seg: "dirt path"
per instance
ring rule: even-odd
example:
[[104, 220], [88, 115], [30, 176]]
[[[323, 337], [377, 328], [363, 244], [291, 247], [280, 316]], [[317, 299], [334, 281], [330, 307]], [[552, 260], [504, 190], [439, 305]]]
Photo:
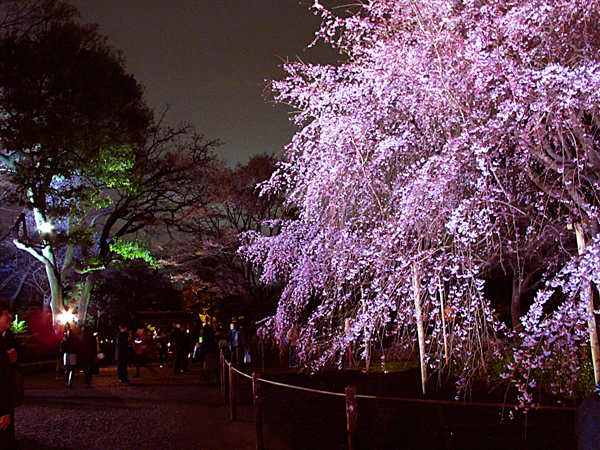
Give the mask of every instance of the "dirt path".
[[199, 371], [193, 368], [188, 374], [174, 375], [168, 367], [161, 369], [153, 365], [155, 373], [142, 369], [141, 378], [131, 378], [134, 369], [130, 369], [131, 383], [118, 384], [115, 367], [102, 368], [99, 376], [94, 377], [92, 388], [84, 388], [83, 374], [77, 374], [73, 389], [66, 389], [63, 380], [56, 380], [53, 373], [26, 377], [26, 401], [16, 412], [16, 428], [21, 450], [79, 449], [84, 450], [128, 450], [149, 448], [172, 449], [254, 449], [254, 426], [248, 408], [241, 407], [238, 415], [241, 420], [230, 422], [229, 406], [225, 404], [219, 385], [206, 386], [199, 381]]
[[[155, 373], [142, 369], [142, 378], [131, 378], [132, 383], [118, 384], [116, 377], [116, 367], [103, 367], [90, 389], [85, 389], [82, 374], [77, 374], [73, 389], [66, 389], [63, 380], [56, 380], [53, 373], [26, 377], [27, 392], [25, 404], [16, 411], [17, 434], [21, 450], [128, 450], [149, 448], [172, 449], [242, 450], [255, 448], [251, 382], [243, 377], [238, 386], [238, 421], [231, 422], [229, 406], [224, 400], [219, 386], [200, 383], [198, 368], [182, 375], [174, 375], [169, 367], [163, 369], [153, 366]], [[501, 408], [400, 402], [383, 399], [359, 399], [356, 450], [463, 450], [567, 450], [574, 449], [573, 434], [575, 415], [574, 411], [530, 411], [527, 415]], [[261, 388], [261, 406], [263, 413], [265, 450], [327, 450], [348, 449], [344, 398], [293, 390], [262, 383]], [[342, 393], [348, 384], [357, 386], [357, 393], [385, 397], [419, 397], [418, 376], [410, 373], [366, 375], [354, 372], [332, 373], [315, 376], [301, 375], [279, 367], [270, 367], [261, 377], [285, 383]]]

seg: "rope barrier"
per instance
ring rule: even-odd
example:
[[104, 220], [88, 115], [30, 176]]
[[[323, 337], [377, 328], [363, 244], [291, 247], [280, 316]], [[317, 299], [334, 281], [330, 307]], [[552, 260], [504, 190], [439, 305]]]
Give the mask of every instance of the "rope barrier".
[[[577, 411], [577, 408], [564, 406], [526, 405], [478, 402], [465, 402], [446, 400], [423, 399], [399, 397], [386, 397], [361, 394], [356, 394], [356, 398], [375, 400], [381, 400], [403, 402], [433, 404], [439, 405], [458, 406], [481, 407], [493, 408], [535, 410]], [[334, 396], [341, 397], [345, 397], [345, 393], [333, 392], [292, 385], [278, 382], [262, 378], [258, 378], [259, 381], [267, 384], [306, 392]], [[252, 376], [240, 371], [234, 367], [233, 369], [236, 373], [252, 380]], [[225, 361], [228, 366], [231, 366], [230, 362]]]

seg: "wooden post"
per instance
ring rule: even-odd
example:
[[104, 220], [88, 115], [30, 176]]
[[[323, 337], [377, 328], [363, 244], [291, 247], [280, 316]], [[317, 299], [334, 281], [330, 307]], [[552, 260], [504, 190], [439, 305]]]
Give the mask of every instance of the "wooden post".
[[356, 390], [355, 386], [347, 386], [345, 390], [346, 400], [347, 432], [348, 430], [348, 446], [349, 450], [354, 450], [354, 436], [357, 426], [357, 409]]
[[258, 373], [253, 373], [252, 376], [253, 393], [254, 409], [255, 427], [256, 441], [256, 450], [264, 450], [263, 425], [262, 416], [260, 408], [260, 401], [259, 394], [260, 392], [259, 375]]
[[416, 262], [413, 266], [413, 290], [415, 309], [415, 317], [417, 324], [418, 341], [419, 347], [420, 362], [422, 385], [422, 391], [424, 395], [426, 391], [427, 369], [425, 361], [425, 342], [423, 318], [423, 314], [421, 302], [420, 281]]
[[226, 403], [228, 399], [227, 396], [228, 372], [226, 368], [227, 366], [227, 362], [225, 357], [223, 353], [222, 352], [220, 356], [221, 360], [221, 388], [223, 395], [224, 400]]
[[237, 420], [237, 411], [236, 398], [235, 379], [233, 367], [233, 364], [229, 364], [229, 391], [230, 411], [231, 421]]
[[[600, 347], [595, 315], [594, 308], [594, 300], [592, 284], [589, 280], [585, 280], [581, 290], [588, 296], [586, 308], [589, 316], [588, 321], [588, 331], [590, 339], [590, 346], [592, 357], [593, 366], [596, 384], [600, 382]], [[574, 224], [579, 256], [584, 253], [586, 248], [585, 235], [582, 225], [578, 221]]]

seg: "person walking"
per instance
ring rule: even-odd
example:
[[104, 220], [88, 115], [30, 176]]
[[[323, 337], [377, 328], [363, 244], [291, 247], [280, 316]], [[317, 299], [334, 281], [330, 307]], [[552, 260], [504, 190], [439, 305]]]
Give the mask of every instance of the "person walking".
[[15, 435], [14, 416], [14, 408], [11, 401], [11, 393], [12, 385], [10, 381], [9, 372], [11, 365], [16, 363], [17, 359], [17, 354], [14, 348], [8, 348], [8, 344], [5, 337], [6, 332], [11, 328], [12, 316], [9, 311], [11, 306], [5, 300], [0, 300], [0, 450], [16, 450], [18, 446]]
[[91, 327], [88, 325], [84, 325], [82, 329], [82, 334], [79, 357], [84, 374], [85, 386], [89, 388], [91, 385], [92, 379], [94, 372], [94, 366], [98, 363], [97, 354], [98, 349], [96, 340], [93, 334]]
[[73, 329], [66, 323], [63, 337], [60, 348], [63, 356], [63, 366], [65, 367], [66, 385], [67, 388], [72, 388], [73, 379], [76, 365], [78, 361], [77, 359], [78, 347], [77, 338]]
[[115, 356], [117, 363], [118, 382], [129, 382], [127, 371], [128, 368], [129, 356], [130, 338], [127, 325], [123, 324], [119, 327], [119, 332], [116, 337]]
[[154, 373], [155, 373], [155, 370], [146, 364], [147, 350], [147, 337], [144, 328], [138, 328], [135, 335], [133, 339], [132, 345], [134, 350], [134, 362], [136, 369], [136, 374], [134, 375], [135, 379], [140, 377], [140, 367], [144, 367]]

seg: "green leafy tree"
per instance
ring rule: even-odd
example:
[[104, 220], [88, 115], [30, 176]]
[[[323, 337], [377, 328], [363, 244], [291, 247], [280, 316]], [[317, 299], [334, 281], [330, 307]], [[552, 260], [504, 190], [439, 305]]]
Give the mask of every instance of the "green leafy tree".
[[[206, 187], [202, 182], [202, 173], [212, 160], [210, 150], [216, 142], [206, 142], [188, 126], [170, 130], [154, 123], [151, 112], [143, 102], [141, 86], [124, 69], [121, 57], [93, 27], [75, 24], [72, 20], [77, 11], [59, 2], [44, 1], [33, 2], [21, 1], [3, 5], [5, 16], [15, 18], [10, 25], [0, 26], [0, 171], [3, 184], [9, 187], [3, 201], [22, 208], [11, 230], [13, 243], [40, 261], [45, 268], [51, 297], [50, 305], [55, 319], [65, 309], [64, 290], [68, 283], [75, 285], [83, 283], [79, 303], [79, 317], [84, 322], [91, 291], [101, 270], [116, 259], [139, 257], [148, 260], [150, 255], [144, 250], [153, 235], [177, 228], [182, 216], [201, 201]], [[16, 11], [19, 4], [23, 9], [18, 15]]]
[[[107, 185], [114, 178], [115, 166], [112, 162], [121, 160], [130, 150], [144, 145], [146, 131], [151, 121], [151, 114], [142, 101], [142, 90], [133, 77], [125, 73], [122, 61], [116, 53], [92, 27], [78, 25], [69, 20], [59, 20], [36, 32], [22, 36], [12, 33], [3, 36], [0, 48], [0, 159], [4, 175], [15, 187], [14, 200], [25, 206], [13, 229], [13, 242], [19, 248], [28, 252], [44, 264], [52, 296], [51, 307], [55, 318], [63, 309], [62, 277], [71, 264], [74, 246], [83, 242], [89, 244], [90, 237], [86, 230], [77, 229], [77, 216], [83, 212], [81, 206], [94, 201], [98, 190], [90, 186], [89, 179]], [[56, 253], [59, 248], [67, 248], [60, 264]]]

